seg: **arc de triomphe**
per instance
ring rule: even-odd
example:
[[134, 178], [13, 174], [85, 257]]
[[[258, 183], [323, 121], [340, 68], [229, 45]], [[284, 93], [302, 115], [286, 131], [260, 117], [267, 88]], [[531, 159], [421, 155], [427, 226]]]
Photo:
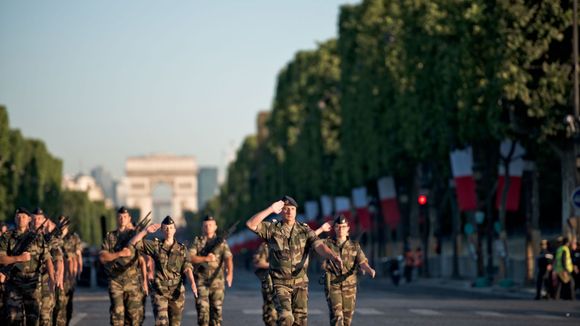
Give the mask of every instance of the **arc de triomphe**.
[[[136, 157], [129, 157], [126, 162], [126, 177], [125, 181], [127, 186], [125, 204], [131, 208], [139, 208], [141, 212], [142, 217], [148, 212], [153, 210], [153, 190], [157, 184], [162, 183], [169, 185], [172, 189], [171, 209], [173, 218], [177, 226], [185, 226], [185, 221], [183, 215], [183, 210], [197, 211], [198, 207], [197, 198], [197, 182], [198, 168], [194, 157], [186, 156], [177, 156], [161, 154]], [[158, 220], [164, 218], [161, 216], [153, 216], [154, 220]]]

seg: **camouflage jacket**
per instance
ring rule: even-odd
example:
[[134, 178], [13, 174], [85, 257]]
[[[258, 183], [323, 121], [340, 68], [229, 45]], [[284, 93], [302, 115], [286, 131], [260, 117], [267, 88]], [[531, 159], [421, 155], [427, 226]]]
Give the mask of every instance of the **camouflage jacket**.
[[270, 274], [274, 280], [296, 280], [300, 278], [308, 279], [306, 273], [309, 261], [309, 252], [315, 245], [321, 241], [307, 224], [298, 222], [291, 226], [279, 221], [273, 222], [262, 221], [258, 226], [255, 233], [268, 242], [269, 248], [268, 260], [270, 265]]
[[[267, 242], [262, 242], [255, 253], [254, 252], [253, 260], [254, 264], [259, 263], [268, 263], [269, 248]], [[268, 269], [264, 269], [256, 268], [255, 272], [258, 277], [262, 281], [264, 281], [264, 277], [268, 274]]]
[[70, 232], [62, 238], [63, 244], [62, 248], [64, 257], [66, 259], [74, 259], [77, 253], [78, 252], [82, 250], [82, 246], [80, 238], [76, 233], [70, 233]]
[[357, 279], [356, 275], [357, 269], [360, 265], [368, 261], [358, 242], [355, 242], [348, 239], [341, 245], [334, 239], [328, 238], [323, 241], [333, 252], [340, 256], [343, 262], [343, 266], [342, 270], [338, 271], [335, 268], [328, 260], [324, 261], [323, 267], [327, 272], [327, 277], [329, 277], [331, 283], [356, 284]]
[[[211, 262], [195, 264], [195, 275], [196, 279], [208, 279], [210, 278], [219, 280], [224, 279], [224, 259], [232, 256], [230, 249], [225, 241], [216, 246], [212, 252], [215, 256], [217, 260]], [[189, 251], [190, 256], [199, 254], [207, 246], [212, 246], [214, 241], [218, 241], [217, 236], [209, 240], [206, 236], [196, 236]]]
[[[136, 279], [140, 277], [140, 271], [138, 267], [138, 254], [133, 250], [131, 256], [117, 259], [105, 264], [105, 270], [110, 280], [111, 279], [125, 278]], [[101, 251], [106, 251], [112, 253], [119, 251], [123, 249], [120, 245], [121, 243], [125, 243], [129, 244], [129, 240], [135, 235], [135, 230], [129, 230], [122, 232], [116, 230], [107, 233], [101, 247]]]
[[[44, 237], [40, 234], [37, 235], [26, 251], [30, 253], [31, 259], [27, 262], [13, 264], [13, 268], [10, 269], [10, 278], [38, 278], [43, 271], [46, 261], [51, 258], [48, 244], [45, 241]], [[14, 251], [19, 241], [28, 233], [34, 231], [28, 231], [21, 233], [16, 230], [11, 230], [3, 234], [0, 243], [0, 255], [14, 256], [15, 255]]]
[[165, 245], [163, 241], [157, 239], [151, 240], [144, 239], [135, 245], [135, 249], [141, 253], [152, 257], [155, 263], [155, 284], [159, 286], [172, 286], [181, 283], [183, 273], [188, 269], [192, 269], [192, 266], [187, 255], [187, 250], [186, 246], [176, 241], [170, 246]]

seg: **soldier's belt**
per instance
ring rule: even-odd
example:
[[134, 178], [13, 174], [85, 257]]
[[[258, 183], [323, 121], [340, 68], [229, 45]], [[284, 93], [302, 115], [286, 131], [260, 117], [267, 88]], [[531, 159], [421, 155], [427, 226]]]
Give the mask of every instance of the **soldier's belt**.
[[299, 286], [308, 285], [308, 280], [303, 275], [302, 277], [287, 279], [283, 279], [272, 277], [272, 282], [274, 285], [295, 286]]
[[180, 278], [176, 280], [156, 280], [155, 283], [160, 286], [165, 287], [172, 287], [178, 285], [179, 285], [182, 283], [182, 279]]

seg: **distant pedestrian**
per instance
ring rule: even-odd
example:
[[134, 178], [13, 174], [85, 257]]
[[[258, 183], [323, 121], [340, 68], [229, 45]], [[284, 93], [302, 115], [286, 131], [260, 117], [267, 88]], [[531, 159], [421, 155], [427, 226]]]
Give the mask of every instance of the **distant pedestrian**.
[[415, 264], [414, 261], [414, 255], [411, 249], [407, 249], [404, 254], [404, 273], [405, 281], [409, 284], [412, 280], [412, 275]]
[[536, 259], [537, 272], [536, 275], [536, 293], [535, 300], [538, 300], [542, 298], [546, 298], [550, 297], [552, 293], [551, 278], [552, 264], [554, 256], [550, 250], [548, 241], [544, 239], [540, 241], [541, 249], [540, 253]]
[[415, 250], [414, 255], [414, 267], [417, 271], [417, 275], [419, 276], [423, 276], [424, 270], [423, 272], [424, 261], [424, 257], [423, 252], [421, 247], [417, 247]]
[[565, 236], [559, 239], [560, 245], [556, 252], [554, 267], [554, 270], [558, 277], [558, 282], [556, 290], [556, 299], [566, 299], [573, 300], [575, 299], [574, 290], [574, 280], [572, 277], [573, 268], [570, 250], [568, 246], [569, 242]]

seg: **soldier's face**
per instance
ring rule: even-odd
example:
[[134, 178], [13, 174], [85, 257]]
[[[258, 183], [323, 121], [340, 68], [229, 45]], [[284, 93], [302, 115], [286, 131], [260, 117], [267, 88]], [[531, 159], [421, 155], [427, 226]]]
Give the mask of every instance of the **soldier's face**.
[[31, 219], [31, 218], [28, 214], [22, 213], [20, 213], [16, 215], [15, 221], [18, 226], [29, 226]]
[[175, 237], [174, 236], [176, 231], [175, 224], [165, 225], [166, 224], [162, 225], [162, 231], [166, 239]]
[[131, 220], [130, 215], [127, 213], [119, 213], [117, 216], [117, 220], [119, 228], [120, 227], [126, 227], [130, 224]]
[[285, 205], [282, 210], [282, 212], [283, 216], [286, 221], [291, 221], [295, 220], [296, 214], [296, 207], [291, 205]]
[[334, 226], [334, 230], [337, 236], [337, 238], [344, 238], [348, 236], [349, 232], [349, 228], [348, 224], [344, 223], [342, 224], [335, 224]]
[[33, 217], [33, 218], [34, 227], [37, 229], [43, 224], [45, 220], [45, 216], [41, 214], [35, 214]]
[[213, 235], [217, 229], [217, 225], [215, 221], [213, 220], [209, 220], [211, 221], [204, 221], [202, 225], [202, 228], [205, 235]]

